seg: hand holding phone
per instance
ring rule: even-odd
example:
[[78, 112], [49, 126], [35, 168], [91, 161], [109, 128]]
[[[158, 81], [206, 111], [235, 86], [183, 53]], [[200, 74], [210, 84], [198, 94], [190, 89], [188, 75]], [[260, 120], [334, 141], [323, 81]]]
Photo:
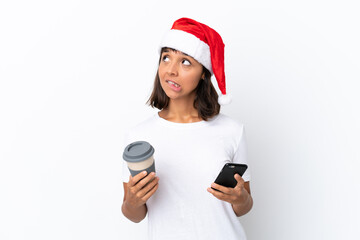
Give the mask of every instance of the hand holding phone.
[[[237, 182], [234, 176], [237, 172], [241, 177], [244, 174], [248, 166], [246, 164], [226, 163], [217, 177], [215, 181], [215, 183], [216, 183], [223, 186], [228, 187], [234, 188], [236, 186]], [[216, 189], [212, 188], [215, 190], [218, 190]]]

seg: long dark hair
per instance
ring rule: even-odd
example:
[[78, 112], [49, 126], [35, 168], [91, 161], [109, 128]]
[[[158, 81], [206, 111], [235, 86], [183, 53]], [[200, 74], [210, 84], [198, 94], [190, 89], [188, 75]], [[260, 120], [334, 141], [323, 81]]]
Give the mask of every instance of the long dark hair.
[[[220, 105], [218, 102], [218, 95], [211, 81], [211, 73], [203, 66], [203, 72], [205, 76], [204, 80], [200, 80], [198, 85], [196, 89], [196, 96], [194, 102], [194, 108], [197, 109], [199, 117], [206, 121], [207, 120], [219, 114], [220, 110]], [[153, 90], [151, 95], [147, 102], [151, 107], [156, 108], [160, 110], [167, 108], [169, 103], [169, 98], [161, 87], [160, 80], [158, 72], [157, 71], [155, 78]], [[178, 51], [171, 48], [162, 48], [160, 55], [159, 64], [160, 64], [162, 54], [165, 50]]]

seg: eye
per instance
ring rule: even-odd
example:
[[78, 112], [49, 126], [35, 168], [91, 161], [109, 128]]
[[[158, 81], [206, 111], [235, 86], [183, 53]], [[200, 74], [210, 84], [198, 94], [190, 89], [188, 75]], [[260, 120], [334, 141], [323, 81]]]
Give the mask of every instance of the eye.
[[165, 55], [162, 57], [162, 61], [167, 62], [169, 59], [168, 55]]
[[189, 66], [191, 65], [190, 61], [186, 59], [185, 58], [182, 62], [184, 65]]

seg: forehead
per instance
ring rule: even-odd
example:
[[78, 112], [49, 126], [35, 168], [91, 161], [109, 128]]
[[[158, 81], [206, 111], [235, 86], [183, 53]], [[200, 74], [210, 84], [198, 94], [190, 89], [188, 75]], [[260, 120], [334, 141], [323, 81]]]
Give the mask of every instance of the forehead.
[[177, 54], [181, 54], [189, 57], [192, 57], [187, 54], [175, 49], [166, 47], [167, 48], [163, 48], [161, 52], [161, 53], [168, 52], [172, 52]]

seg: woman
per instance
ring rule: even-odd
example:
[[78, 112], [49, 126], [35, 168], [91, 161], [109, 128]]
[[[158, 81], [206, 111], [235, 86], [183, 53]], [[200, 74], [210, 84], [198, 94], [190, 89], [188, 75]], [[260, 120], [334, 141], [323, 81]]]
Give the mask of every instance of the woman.
[[[148, 214], [149, 234], [150, 239], [160, 240], [165, 239], [247, 239], [238, 218], [252, 209], [252, 198], [250, 194], [250, 174], [248, 169], [242, 177], [238, 174], [234, 176], [237, 182], [236, 188], [223, 187], [213, 182], [225, 163], [231, 162], [247, 164], [244, 125], [220, 113], [220, 103], [226, 95], [224, 67], [224, 45], [219, 34], [208, 26], [188, 18], [181, 18], [174, 22], [172, 29], [168, 32], [160, 46], [160, 60], [152, 94], [149, 100], [151, 106], [161, 110], [156, 115], [139, 124], [128, 132], [125, 144], [141, 140], [149, 142], [155, 149], [156, 174], [143, 172], [131, 178], [125, 164], [123, 168], [124, 182], [124, 198], [122, 208], [123, 215], [134, 222], [140, 222]], [[223, 96], [219, 98], [209, 78], [214, 74]]]

